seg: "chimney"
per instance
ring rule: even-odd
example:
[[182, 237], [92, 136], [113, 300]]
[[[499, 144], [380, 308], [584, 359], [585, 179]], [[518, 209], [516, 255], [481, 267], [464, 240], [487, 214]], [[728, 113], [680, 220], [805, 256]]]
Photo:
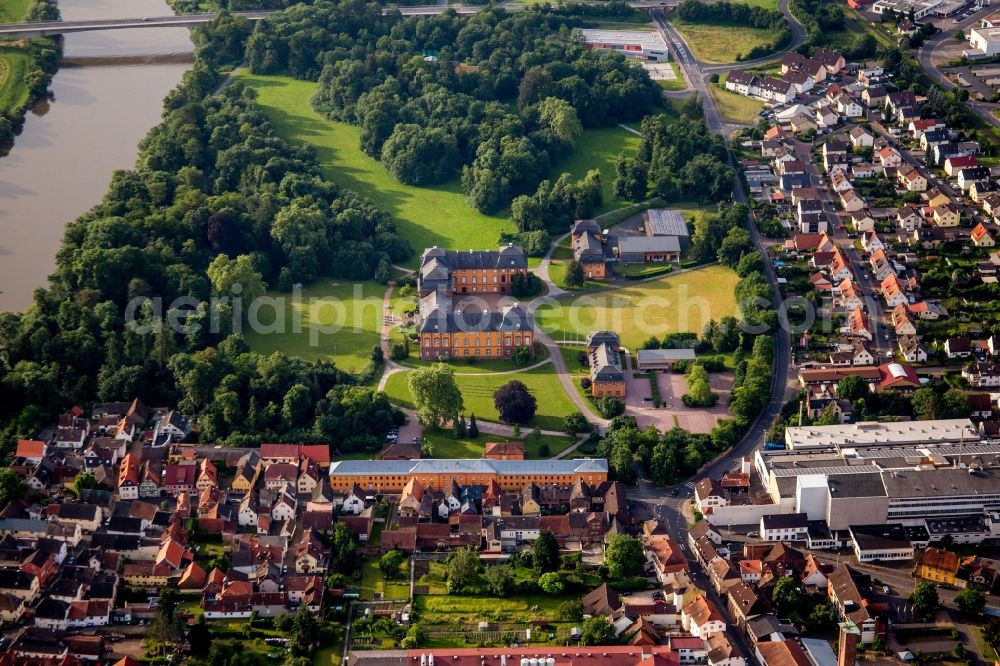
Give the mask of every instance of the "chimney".
[[856, 628], [846, 626], [842, 624], [840, 628], [838, 658], [838, 666], [856, 666], [857, 643], [860, 639], [860, 634]]

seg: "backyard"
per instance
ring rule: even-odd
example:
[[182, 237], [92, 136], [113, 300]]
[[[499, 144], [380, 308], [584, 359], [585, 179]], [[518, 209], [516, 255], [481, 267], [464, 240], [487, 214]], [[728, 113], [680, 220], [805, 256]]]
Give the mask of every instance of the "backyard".
[[268, 355], [276, 351], [310, 360], [332, 360], [341, 370], [358, 371], [364, 366], [373, 347], [378, 345], [385, 287], [372, 281], [339, 283], [328, 279], [318, 281], [302, 288], [302, 300], [293, 299], [289, 293], [271, 292], [267, 295], [274, 298], [274, 307], [261, 309], [256, 317], [260, 324], [245, 332], [246, 341], [254, 351]]
[[[576, 410], [560, 384], [552, 364], [548, 363], [540, 367], [513, 374], [480, 374], [476, 375], [456, 374], [456, 381], [463, 396], [466, 415], [475, 414], [478, 419], [495, 422], [499, 422], [499, 415], [494, 405], [493, 394], [501, 386], [512, 380], [517, 380], [524, 383], [537, 400], [537, 410], [534, 418], [526, 425], [551, 430], [561, 430], [564, 418]], [[393, 373], [388, 379], [385, 391], [394, 403], [407, 407], [414, 407], [407, 383], [410, 372]]]
[[681, 34], [694, 55], [699, 61], [710, 63], [729, 63], [738, 62], [741, 57], [757, 47], [765, 47], [773, 43], [774, 37], [768, 30], [742, 26], [690, 22], [674, 17], [669, 21]]
[[558, 305], [543, 304], [536, 312], [536, 324], [556, 340], [583, 340], [589, 331], [603, 329], [619, 331], [624, 347], [635, 349], [653, 334], [660, 337], [669, 332], [701, 332], [707, 320], [737, 314], [734, 289], [739, 277], [731, 270], [720, 265], [712, 265], [640, 283], [612, 291], [599, 292], [582, 296], [569, 296], [559, 299]]
[[364, 600], [380, 599], [385, 600], [407, 600], [409, 596], [409, 560], [405, 559], [399, 574], [396, 578], [390, 581], [386, 581], [376, 559], [368, 558], [363, 561], [361, 569], [361, 580], [359, 588], [360, 598]]
[[[368, 198], [392, 216], [399, 230], [412, 244], [416, 254], [407, 264], [415, 267], [422, 249], [436, 245], [450, 249], [495, 248], [500, 233], [516, 231], [507, 211], [493, 215], [480, 214], [468, 205], [457, 178], [438, 186], [425, 188], [404, 185], [395, 180], [378, 161], [363, 153], [359, 148], [360, 131], [358, 127], [325, 119], [311, 108], [310, 101], [317, 83], [280, 76], [257, 76], [242, 71], [239, 77], [256, 90], [261, 108], [281, 137], [296, 143], [307, 143], [315, 147], [323, 173], [327, 178]], [[609, 210], [625, 204], [613, 199], [611, 193], [615, 162], [621, 151], [635, 152], [640, 138], [619, 127], [587, 130], [577, 141], [574, 153], [555, 168], [553, 176], [566, 171], [576, 178], [582, 178], [588, 170], [596, 168], [601, 171], [605, 200], [601, 210]]]

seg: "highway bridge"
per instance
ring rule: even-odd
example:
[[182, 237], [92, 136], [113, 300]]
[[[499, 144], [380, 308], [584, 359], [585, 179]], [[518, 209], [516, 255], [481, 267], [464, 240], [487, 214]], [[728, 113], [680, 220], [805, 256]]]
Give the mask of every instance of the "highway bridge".
[[[197, 13], [176, 15], [128, 18], [35, 22], [0, 24], [0, 37], [19, 37], [42, 36], [79, 32], [126, 29], [168, 27], [191, 27], [209, 23], [217, 18], [218, 13]], [[418, 16], [439, 14], [451, 9], [460, 14], [473, 14], [484, 8], [480, 5], [455, 5], [449, 6], [434, 5], [402, 7], [397, 9], [401, 14]], [[637, 0], [629, 3], [632, 7], [642, 9], [657, 8], [676, 4], [678, 0]], [[260, 20], [276, 12], [266, 11], [232, 12], [253, 21]], [[508, 11], [517, 11], [525, 9], [527, 5], [508, 3], [503, 5]], [[382, 11], [387, 14], [397, 8], [387, 8]]]

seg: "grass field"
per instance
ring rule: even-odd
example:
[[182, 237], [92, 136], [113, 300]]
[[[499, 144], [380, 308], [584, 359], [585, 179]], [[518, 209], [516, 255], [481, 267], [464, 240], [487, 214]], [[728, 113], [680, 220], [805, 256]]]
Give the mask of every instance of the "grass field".
[[28, 50], [16, 48], [0, 48], [0, 111], [19, 110], [27, 101], [29, 92], [25, 82], [25, 77], [32, 60], [32, 53]]
[[[406, 186], [395, 180], [380, 163], [362, 152], [359, 147], [360, 128], [327, 120], [313, 110], [309, 102], [316, 89], [316, 83], [278, 76], [258, 76], [243, 72], [239, 76], [257, 91], [260, 105], [280, 136], [294, 142], [311, 144], [316, 148], [324, 176], [373, 200], [379, 207], [392, 215], [400, 232], [410, 241], [418, 255], [424, 248], [436, 245], [455, 250], [496, 247], [500, 232], [516, 230], [507, 213], [483, 216], [468, 205], [457, 178], [447, 183], [430, 188]], [[622, 150], [634, 152], [638, 145], [639, 137], [616, 127], [586, 131], [578, 141], [573, 155], [553, 169], [553, 176], [566, 172], [577, 178], [583, 177], [590, 168], [601, 170], [605, 201], [601, 211], [624, 205], [612, 199], [611, 192], [615, 161]], [[419, 256], [414, 256], [407, 264], [415, 267]]]
[[740, 26], [693, 23], [674, 18], [669, 21], [682, 35], [696, 58], [701, 61], [709, 63], [728, 63], [737, 62], [741, 56], [756, 47], [770, 45], [773, 40], [772, 34], [766, 30]]
[[590, 169], [598, 169], [601, 173], [601, 180], [603, 195], [603, 204], [594, 214], [606, 212], [629, 204], [630, 202], [614, 198], [613, 193], [613, 183], [615, 176], [615, 164], [619, 155], [624, 152], [631, 157], [639, 148], [640, 136], [619, 127], [586, 130], [577, 141], [573, 154], [556, 167], [554, 177], [564, 172], [569, 173], [576, 179], [583, 178]]
[[778, 0], [737, 0], [737, 4], [743, 4], [771, 10], [777, 10], [778, 4]]
[[341, 653], [339, 647], [327, 647], [316, 650], [313, 660], [313, 666], [338, 666], [341, 662]]
[[[360, 128], [327, 120], [313, 110], [310, 103], [317, 83], [276, 76], [256, 76], [241, 72], [241, 78], [257, 90], [259, 103], [280, 136], [291, 141], [311, 144], [316, 148], [324, 175], [331, 180], [373, 200], [379, 207], [392, 215], [401, 233], [410, 241], [418, 255], [424, 248], [436, 245], [452, 249], [487, 248], [496, 246], [501, 231], [515, 232], [514, 224], [504, 215], [484, 216], [468, 206], [457, 179], [433, 188], [422, 188], [403, 185], [394, 179], [380, 163], [362, 152], [359, 146]], [[416, 266], [416, 255], [409, 263]]]
[[[424, 439], [432, 445], [432, 457], [437, 458], [481, 458], [485, 444], [489, 442], [495, 442], [516, 441], [512, 438], [499, 436], [481, 432], [477, 439], [455, 439], [450, 431], [426, 429], [423, 434]], [[567, 447], [572, 443], [572, 439], [568, 437], [542, 436], [540, 441], [535, 441], [534, 437], [522, 437], [519, 441], [524, 441], [527, 459], [539, 459], [552, 457]], [[542, 442], [549, 445], [549, 456], [543, 456], [538, 452]]]
[[[756, 99], [736, 94], [727, 90], [721, 84], [709, 83], [708, 89], [716, 103], [722, 116], [731, 121], [746, 124], [754, 123], [759, 117], [759, 112], [765, 107], [764, 103]], [[719, 77], [724, 80], [724, 76]]]
[[18, 23], [23, 21], [27, 13], [30, 0], [3, 0], [0, 3], [0, 23]]
[[[277, 332], [247, 330], [245, 337], [252, 350], [264, 354], [270, 354], [277, 351], [311, 360], [327, 359], [332, 361], [341, 369], [348, 371], [360, 370], [365, 364], [372, 348], [379, 343], [384, 287], [374, 282], [341, 282], [325, 279], [303, 288], [301, 301], [294, 302], [290, 295], [272, 291], [269, 296], [283, 299], [283, 308], [261, 310], [258, 318], [263, 326], [272, 326]], [[275, 309], [284, 314], [284, 324], [280, 327], [275, 324]], [[300, 331], [294, 332], [293, 325], [296, 319], [300, 319]]]
[[536, 324], [556, 339], [571, 338], [581, 339], [590, 331], [597, 329], [619, 330], [624, 346], [635, 349], [653, 334], [662, 337], [665, 333], [687, 331], [700, 332], [709, 318], [717, 320], [724, 316], [737, 314], [737, 308], [733, 291], [738, 280], [736, 274], [728, 268], [713, 265], [611, 291], [575, 297], [570, 296], [559, 299], [559, 306], [543, 305], [536, 313]]
[[687, 89], [687, 85], [679, 66], [675, 61], [671, 61], [670, 64], [676, 78], [672, 80], [656, 79], [656, 83], [662, 88], [667, 91], [679, 91]]
[[385, 600], [407, 600], [409, 596], [409, 560], [405, 561], [398, 578], [387, 582], [378, 566], [377, 561], [372, 558], [367, 558], [362, 562], [361, 572], [360, 595], [363, 600], [372, 600], [377, 593]]
[[[565, 393], [550, 363], [537, 368], [510, 375], [456, 375], [456, 382], [463, 395], [466, 415], [475, 413], [478, 419], [499, 422], [499, 415], [493, 403], [493, 395], [496, 389], [510, 381], [517, 380], [523, 382], [537, 399], [537, 413], [528, 426], [561, 431], [564, 418], [577, 410]], [[385, 390], [394, 403], [409, 407], [413, 406], [407, 383], [408, 372], [398, 372], [388, 378]]]

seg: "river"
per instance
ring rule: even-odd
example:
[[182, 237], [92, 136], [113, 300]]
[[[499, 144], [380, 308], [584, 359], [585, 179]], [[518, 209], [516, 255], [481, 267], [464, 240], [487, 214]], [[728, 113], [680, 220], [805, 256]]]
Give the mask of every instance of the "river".
[[[0, 159], [0, 311], [22, 310], [31, 303], [33, 290], [44, 285], [55, 266], [55, 257], [66, 225], [101, 201], [113, 170], [133, 167], [140, 139], [160, 120], [164, 96], [177, 85], [193, 58], [188, 28], [147, 28], [139, 29], [69, 34], [64, 41], [64, 62], [51, 84], [52, 100], [39, 104], [29, 116], [9, 155]], [[164, 0], [58, 0], [64, 20], [169, 15], [170, 11]]]

